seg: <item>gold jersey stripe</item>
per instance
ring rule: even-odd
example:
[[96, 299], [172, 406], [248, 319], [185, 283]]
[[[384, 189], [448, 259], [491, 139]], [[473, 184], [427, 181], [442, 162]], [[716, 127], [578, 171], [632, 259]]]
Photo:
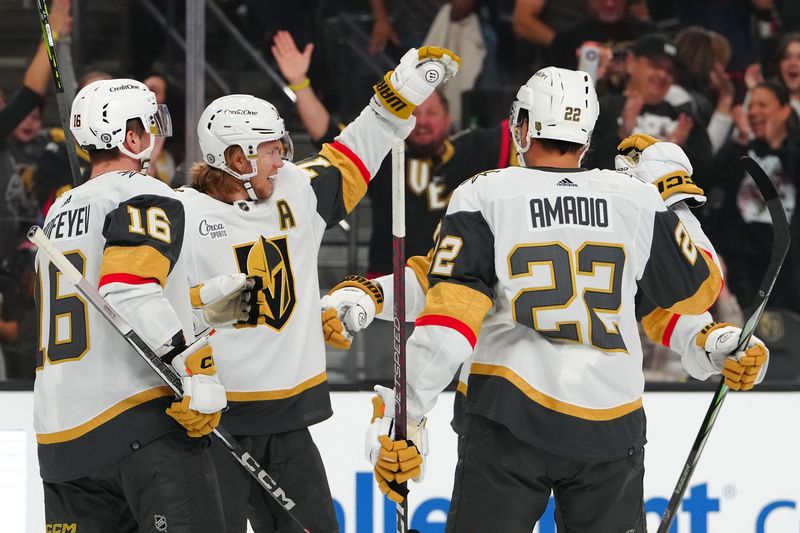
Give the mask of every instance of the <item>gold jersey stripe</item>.
[[203, 306], [202, 300], [200, 296], [200, 292], [204, 285], [204, 283], [197, 284], [199, 285], [191, 287], [189, 291], [190, 295], [190, 302], [193, 308], [202, 308]]
[[461, 381], [457, 382], [456, 390], [457, 392], [462, 394], [462, 395], [466, 396], [467, 392], [467, 384]]
[[647, 336], [653, 341], [662, 345], [664, 334], [672, 318], [676, 314], [661, 308], [656, 308], [651, 312], [649, 313], [640, 320]]
[[466, 286], [447, 282], [440, 282], [427, 291], [425, 308], [417, 319], [430, 315], [440, 315], [454, 318], [469, 327], [477, 340], [484, 317], [493, 305], [492, 300], [482, 293]]
[[699, 255], [702, 256], [709, 270], [709, 275], [696, 292], [691, 296], [672, 305], [668, 310], [680, 314], [701, 314], [712, 306], [716, 300], [722, 288], [722, 277], [718, 266], [714, 262], [706, 253], [700, 252]]
[[285, 389], [257, 392], [237, 392], [227, 391], [226, 396], [229, 401], [249, 401], [278, 400], [292, 397], [323, 383], [327, 380], [327, 372], [323, 372], [289, 389]]
[[166, 282], [170, 266], [170, 260], [156, 249], [148, 245], [139, 246], [112, 246], [105, 249], [100, 272], [100, 279], [107, 275], [120, 274], [128, 274], [143, 278], [156, 278], [162, 287]]
[[427, 274], [429, 270], [434, 250], [432, 248], [426, 256], [414, 256], [407, 260], [407, 266], [412, 270], [424, 293], [426, 293], [429, 289], [429, 281], [427, 277]]
[[369, 176], [364, 176], [357, 163], [344, 153], [335, 149], [328, 144], [324, 144], [319, 154], [329, 160], [339, 171], [341, 175], [342, 185], [342, 195], [346, 212], [350, 213], [366, 193]]
[[52, 433], [37, 434], [37, 442], [40, 444], [55, 444], [73, 440], [78, 438], [106, 423], [115, 417], [132, 408], [158, 398], [173, 395], [173, 391], [168, 386], [162, 386], [140, 392], [116, 404], [103, 412], [99, 415], [80, 425], [70, 429]]
[[524, 394], [539, 405], [560, 413], [590, 421], [608, 421], [621, 417], [637, 410], [643, 406], [641, 397], [634, 401], [614, 407], [600, 409], [583, 407], [556, 399], [534, 388], [515, 372], [507, 367], [481, 363], [472, 363], [470, 374], [502, 377], [510, 382]]

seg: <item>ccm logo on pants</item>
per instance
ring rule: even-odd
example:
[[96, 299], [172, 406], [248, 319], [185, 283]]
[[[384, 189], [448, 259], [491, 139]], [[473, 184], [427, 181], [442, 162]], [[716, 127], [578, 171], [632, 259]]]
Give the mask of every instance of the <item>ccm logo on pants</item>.
[[73, 523], [68, 524], [66, 523], [57, 523], [53, 524], [46, 524], [45, 533], [77, 533], [77, 524]]

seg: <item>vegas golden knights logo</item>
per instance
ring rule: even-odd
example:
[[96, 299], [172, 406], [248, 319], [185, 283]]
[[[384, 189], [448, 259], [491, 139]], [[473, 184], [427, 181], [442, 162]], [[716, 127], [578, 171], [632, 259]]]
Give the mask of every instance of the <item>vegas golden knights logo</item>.
[[268, 239], [261, 236], [257, 242], [236, 246], [235, 253], [239, 270], [249, 276], [256, 276], [261, 278], [263, 282], [263, 287], [258, 296], [259, 310], [258, 323], [266, 325], [279, 332], [288, 321], [296, 305], [296, 294], [293, 275], [288, 250], [287, 237]]

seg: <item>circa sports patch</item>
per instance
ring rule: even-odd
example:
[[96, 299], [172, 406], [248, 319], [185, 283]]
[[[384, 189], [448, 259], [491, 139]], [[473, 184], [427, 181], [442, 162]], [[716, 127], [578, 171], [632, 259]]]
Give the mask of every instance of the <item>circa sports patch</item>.
[[213, 221], [206, 219], [202, 219], [199, 223], [198, 228], [198, 232], [201, 237], [207, 238], [214, 240], [228, 237], [225, 225], [223, 222]]

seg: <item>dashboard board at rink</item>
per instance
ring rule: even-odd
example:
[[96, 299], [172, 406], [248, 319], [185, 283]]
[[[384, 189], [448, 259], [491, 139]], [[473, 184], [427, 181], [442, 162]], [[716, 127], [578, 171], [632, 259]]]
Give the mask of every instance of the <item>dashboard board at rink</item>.
[[[800, 459], [796, 450], [800, 439], [800, 392], [729, 393], [695, 472], [671, 533], [800, 533]], [[364, 457], [364, 432], [372, 411], [369, 392], [337, 392], [331, 395], [335, 414], [331, 419], [311, 429], [325, 462], [342, 533], [389, 533], [394, 531], [394, 505], [382, 497], [373, 480], [370, 466]], [[711, 392], [647, 392], [644, 402], [648, 420], [648, 443], [646, 450], [645, 496], [649, 531], [654, 532], [711, 399]], [[0, 392], [0, 513], [3, 533], [44, 532], [42, 493], [36, 460], [35, 438], [32, 428], [32, 392]], [[410, 483], [410, 526], [424, 533], [443, 533], [456, 461], [456, 438], [449, 425], [454, 393], [445, 393], [429, 417], [430, 452], [425, 480], [420, 484]], [[550, 505], [535, 533], [555, 533]]]

